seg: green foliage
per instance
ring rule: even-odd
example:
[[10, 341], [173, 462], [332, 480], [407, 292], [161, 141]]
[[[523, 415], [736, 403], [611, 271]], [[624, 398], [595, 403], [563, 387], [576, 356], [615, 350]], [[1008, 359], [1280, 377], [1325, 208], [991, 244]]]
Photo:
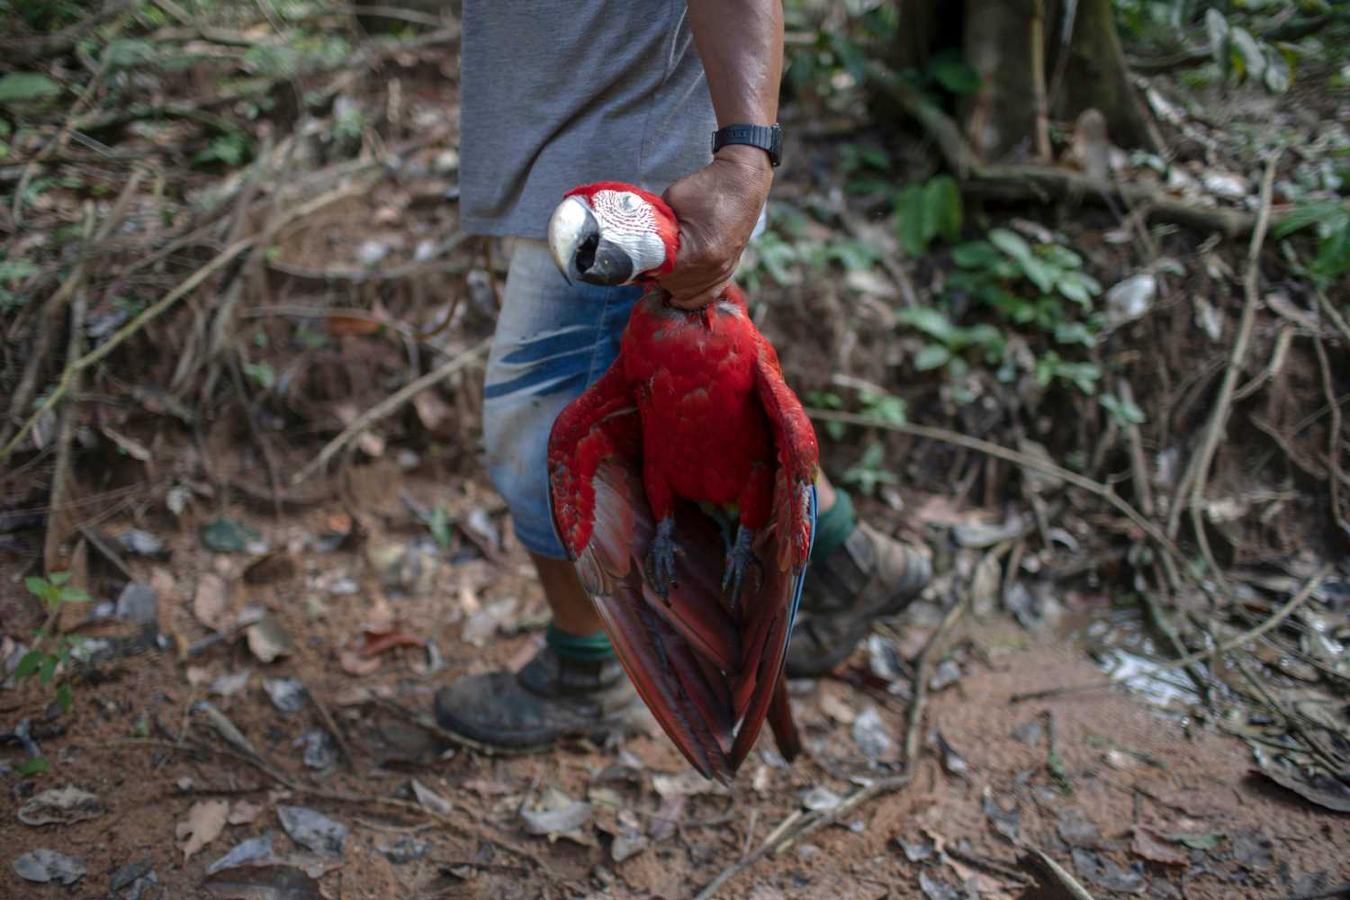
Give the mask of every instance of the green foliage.
[[[13, 675], [19, 681], [36, 678], [41, 685], [47, 686], [52, 683], [59, 668], [70, 664], [72, 653], [78, 645], [77, 640], [60, 634], [50, 638], [45, 627], [36, 634], [33, 647], [21, 657]], [[88, 602], [90, 598], [84, 591], [69, 584], [70, 572], [55, 572], [46, 577], [31, 576], [25, 579], [25, 589], [41, 601], [48, 614], [48, 622], [54, 622], [65, 604]], [[74, 702], [73, 691], [68, 681], [61, 681], [55, 688], [54, 697], [61, 710], [68, 713]], [[36, 757], [20, 768], [20, 774], [34, 774], [49, 770], [50, 766], [44, 758]]]
[[933, 307], [915, 307], [901, 310], [896, 316], [899, 322], [923, 333], [930, 341], [921, 347], [912, 362], [916, 371], [922, 372], [945, 368], [950, 378], [959, 379], [969, 372], [969, 355], [976, 355], [986, 363], [997, 363], [1003, 355], [1006, 347], [1006, 340], [999, 329], [985, 322], [963, 327], [952, 323], [947, 313]]
[[263, 361], [255, 363], [251, 362], [243, 364], [243, 372], [253, 382], [265, 390], [270, 390], [275, 386], [277, 378], [275, 372], [269, 363]]
[[27, 298], [13, 289], [38, 272], [38, 267], [27, 259], [0, 260], [0, 311], [8, 311], [16, 309], [24, 305]]
[[857, 463], [839, 476], [842, 483], [853, 487], [869, 496], [874, 495], [878, 486], [896, 484], [899, 480], [894, 473], [886, 469], [883, 463], [885, 450], [881, 442], [873, 442], [867, 446]]
[[748, 248], [739, 278], [752, 295], [767, 281], [786, 286], [802, 283], [805, 273], [824, 273], [836, 268], [846, 272], [873, 268], [885, 251], [859, 239], [816, 227], [804, 214], [789, 207], [771, 204], [769, 210], [769, 228]]
[[[808, 405], [816, 408], [828, 410], [844, 410], [844, 399], [838, 394], [831, 391], [810, 391], [806, 396]], [[838, 421], [828, 420], [821, 423], [826, 433], [835, 442], [842, 440], [847, 429], [846, 423]]]
[[46, 75], [30, 72], [11, 72], [0, 77], [0, 104], [22, 104], [39, 102], [52, 99], [61, 93], [61, 86]]
[[1350, 273], [1350, 204], [1339, 201], [1327, 201], [1301, 205], [1285, 216], [1275, 227], [1274, 231], [1277, 237], [1284, 238], [1307, 229], [1312, 229], [1317, 237], [1318, 251], [1310, 270], [1316, 278], [1327, 282]]
[[1099, 396], [1098, 401], [1103, 408], [1107, 411], [1119, 426], [1124, 427], [1143, 424], [1146, 420], [1145, 414], [1134, 402], [1118, 396], [1105, 393]]
[[[1088, 394], [1094, 394], [1102, 373], [1095, 363], [1071, 358], [1075, 348], [1093, 348], [1105, 324], [1093, 302], [1101, 292], [1101, 285], [1085, 271], [1082, 256], [1054, 240], [1030, 241], [1011, 229], [992, 229], [985, 239], [958, 244], [951, 252], [957, 269], [946, 277], [945, 306], [903, 309], [896, 315], [900, 323], [922, 334], [926, 339], [910, 363], [919, 372], [942, 370], [955, 383], [968, 376], [974, 363], [995, 366], [1000, 381], [1015, 380], [1025, 357], [1010, 352], [1009, 334], [1023, 331], [1025, 345], [1044, 344], [1046, 337], [1059, 349], [1044, 350], [1029, 366], [1030, 374], [1044, 387], [1056, 381]], [[1002, 319], [1003, 327], [987, 322], [963, 324], [954, 318], [951, 310], [971, 308], [976, 313], [982, 307]], [[962, 403], [970, 395], [958, 390], [956, 398]]]
[[248, 136], [242, 131], [232, 129], [219, 134], [203, 149], [194, 156], [193, 162], [198, 165], [208, 165], [214, 163], [220, 163], [230, 167], [236, 167], [248, 161], [252, 155], [252, 145]]
[[903, 248], [912, 258], [924, 254], [933, 240], [940, 237], [951, 243], [959, 240], [963, 221], [963, 206], [959, 187], [955, 179], [946, 175], [939, 175], [922, 184], [910, 184], [901, 193], [896, 203], [897, 230]]

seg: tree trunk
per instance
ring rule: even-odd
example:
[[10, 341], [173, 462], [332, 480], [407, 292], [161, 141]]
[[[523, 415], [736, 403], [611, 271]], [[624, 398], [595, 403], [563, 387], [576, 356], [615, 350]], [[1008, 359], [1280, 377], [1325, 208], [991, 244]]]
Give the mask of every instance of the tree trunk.
[[[937, 0], [899, 0], [900, 27], [890, 61], [895, 68], [923, 69], [934, 54], [942, 49], [959, 49], [982, 79], [980, 91], [960, 103], [958, 111], [968, 141], [979, 157], [990, 162], [1034, 156], [1039, 91], [1050, 94], [1045, 99], [1051, 116], [1069, 126], [1087, 109], [1097, 109], [1106, 119], [1110, 140], [1117, 145], [1159, 148], [1156, 131], [1132, 84], [1116, 29], [1110, 0], [1041, 0], [967, 0], [963, 7]], [[1034, 41], [1032, 30], [1038, 9], [1042, 14], [1040, 33]], [[1065, 15], [1075, 15], [1067, 48]]]
[[1116, 28], [1110, 0], [1079, 0], [1073, 34], [1066, 59], [1053, 62], [1057, 68], [1062, 65], [1064, 74], [1057, 82], [1051, 100], [1052, 114], [1065, 121], [1072, 121], [1086, 109], [1097, 109], [1105, 117], [1110, 139], [1115, 145], [1144, 147], [1157, 150], [1161, 142], [1133, 84]]

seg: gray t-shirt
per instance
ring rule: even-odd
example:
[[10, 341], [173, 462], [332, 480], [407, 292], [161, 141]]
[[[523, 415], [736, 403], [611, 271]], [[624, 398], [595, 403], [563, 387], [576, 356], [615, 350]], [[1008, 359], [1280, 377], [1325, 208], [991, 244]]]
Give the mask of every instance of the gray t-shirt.
[[710, 162], [710, 135], [716, 126], [704, 72], [690, 33], [684, 0], [464, 0], [461, 63], [461, 224], [466, 233], [543, 238], [549, 217], [564, 192], [574, 186], [600, 180], [626, 181], [660, 193], [672, 182]]

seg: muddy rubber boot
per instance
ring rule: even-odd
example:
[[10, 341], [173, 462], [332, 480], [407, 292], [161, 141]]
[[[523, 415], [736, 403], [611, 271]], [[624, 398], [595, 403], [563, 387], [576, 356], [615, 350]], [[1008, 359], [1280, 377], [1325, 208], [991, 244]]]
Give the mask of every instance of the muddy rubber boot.
[[498, 672], [461, 677], [436, 693], [434, 703], [435, 716], [442, 728], [489, 745], [514, 749], [539, 748], [564, 739], [586, 737], [602, 741], [612, 733], [624, 730], [642, 711], [636, 693], [616, 658], [582, 661], [562, 658], [547, 644], [518, 673]]
[[932, 572], [929, 556], [882, 533], [860, 521], [844, 542], [823, 561], [813, 562], [807, 572], [801, 607], [787, 654], [787, 672], [790, 677], [817, 677], [830, 671], [850, 655], [877, 618], [898, 613], [920, 594], [930, 581]]

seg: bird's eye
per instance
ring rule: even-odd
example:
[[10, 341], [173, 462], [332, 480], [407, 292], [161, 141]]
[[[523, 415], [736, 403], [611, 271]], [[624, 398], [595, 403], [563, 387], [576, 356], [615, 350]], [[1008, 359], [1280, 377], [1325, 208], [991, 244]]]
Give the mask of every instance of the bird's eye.
[[633, 211], [638, 208], [641, 201], [636, 195], [629, 193], [623, 193], [621, 196], [621, 205], [625, 211]]

